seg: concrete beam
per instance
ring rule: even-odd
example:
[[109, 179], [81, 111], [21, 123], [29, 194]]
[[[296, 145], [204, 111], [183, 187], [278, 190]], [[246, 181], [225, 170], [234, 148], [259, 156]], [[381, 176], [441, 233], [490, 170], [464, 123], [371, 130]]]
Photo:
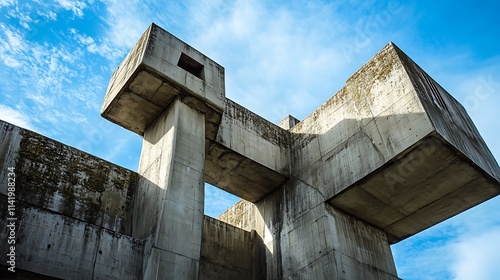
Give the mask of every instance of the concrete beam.
[[205, 181], [251, 202], [257, 201], [282, 185], [290, 175], [288, 157], [289, 135], [287, 131], [266, 120], [231, 100], [226, 98], [224, 113], [215, 141], [208, 145], [207, 155], [205, 163]]
[[[297, 162], [303, 161], [293, 169], [298, 175], [301, 167], [312, 165], [312, 176], [302, 173], [304, 181], [317, 186], [333, 205], [385, 230], [389, 236], [390, 242], [394, 243], [444, 220], [499, 194], [500, 190], [500, 169], [463, 107], [391, 42], [351, 77], [344, 88], [318, 110], [290, 131], [295, 132], [294, 154], [298, 154]], [[314, 155], [307, 158], [306, 153]]]

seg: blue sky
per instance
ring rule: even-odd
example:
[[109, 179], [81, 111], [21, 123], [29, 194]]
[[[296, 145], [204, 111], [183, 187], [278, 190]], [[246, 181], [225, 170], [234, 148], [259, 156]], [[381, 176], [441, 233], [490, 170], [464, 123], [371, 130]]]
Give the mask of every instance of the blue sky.
[[[109, 1], [91, 0], [24, 1], [0, 0], [0, 118], [35, 131], [136, 171], [142, 143], [140, 137], [106, 121], [98, 115], [110, 75], [147, 27], [153, 21], [226, 67], [226, 96], [275, 123], [290, 113], [301, 120], [342, 87], [348, 77], [389, 41], [394, 42], [465, 106], [495, 157], [500, 158], [499, 128], [500, 82], [500, 5], [495, 1], [338, 1], [295, 1], [273, 2], [257, 0], [251, 1], [171, 1], [113, 0]], [[498, 279], [500, 268], [500, 197], [487, 202], [393, 246], [393, 250], [399, 275], [405, 279]], [[206, 187], [206, 214], [215, 216], [237, 199], [212, 187]]]

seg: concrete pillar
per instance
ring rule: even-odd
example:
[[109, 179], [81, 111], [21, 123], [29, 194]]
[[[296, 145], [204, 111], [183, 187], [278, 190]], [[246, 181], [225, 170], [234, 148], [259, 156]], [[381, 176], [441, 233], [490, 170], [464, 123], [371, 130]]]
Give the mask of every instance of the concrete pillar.
[[143, 146], [139, 168], [140, 179], [137, 190], [134, 208], [134, 217], [133, 236], [140, 238], [146, 238], [148, 242], [145, 249], [145, 257], [143, 265], [143, 279], [197, 279], [198, 275], [200, 254], [204, 205], [204, 170], [205, 148], [205, 116], [177, 99], [147, 128], [144, 134]]

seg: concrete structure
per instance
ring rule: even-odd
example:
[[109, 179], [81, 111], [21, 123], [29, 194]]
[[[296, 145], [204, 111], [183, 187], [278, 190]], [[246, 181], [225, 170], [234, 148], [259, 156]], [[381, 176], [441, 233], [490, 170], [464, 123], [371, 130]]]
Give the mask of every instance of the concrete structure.
[[[36, 134], [1, 122], [0, 159], [2, 166], [15, 166], [18, 174], [19, 227], [17, 245], [17, 267], [26, 277], [45, 276], [78, 279], [398, 279], [389, 245], [404, 239], [486, 200], [500, 193], [500, 168], [461, 105], [391, 42], [348, 79], [343, 88], [302, 121], [289, 116], [278, 125], [271, 123], [225, 97], [224, 68], [153, 23], [112, 76], [102, 109], [102, 116], [142, 136], [144, 140], [138, 173], [124, 169]], [[242, 200], [215, 219], [203, 216], [204, 181], [239, 196]], [[9, 232], [3, 224], [0, 238], [7, 238]], [[7, 188], [2, 184], [1, 195], [7, 200]], [[8, 175], [4, 167], [0, 179], [5, 182]], [[1, 214], [6, 218], [9, 210], [2, 205]]]

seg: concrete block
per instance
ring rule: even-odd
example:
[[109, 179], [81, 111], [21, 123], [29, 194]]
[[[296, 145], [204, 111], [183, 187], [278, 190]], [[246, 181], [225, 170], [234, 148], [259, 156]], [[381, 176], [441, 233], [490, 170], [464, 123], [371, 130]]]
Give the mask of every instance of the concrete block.
[[[465, 210], [500, 193], [500, 168], [470, 119], [461, 105], [400, 50], [390, 43], [348, 80], [348, 83], [371, 85], [364, 88], [366, 99], [376, 96], [375, 100], [381, 100], [370, 105], [374, 114], [373, 122], [362, 128], [368, 137], [364, 147], [356, 143], [344, 157], [349, 158], [342, 166], [339, 161], [332, 166], [341, 166], [341, 176], [333, 177], [331, 181], [335, 187], [330, 201], [333, 205], [385, 230], [390, 238], [391, 243], [397, 242]], [[375, 71], [385, 71], [383, 80]], [[342, 171], [348, 164], [352, 167], [345, 169], [353, 173]], [[372, 64], [377, 66], [379, 70], [370, 69]], [[372, 157], [378, 153], [379, 157]]]
[[294, 117], [290, 115], [289, 115], [286, 117], [281, 121], [277, 124], [280, 127], [284, 129], [288, 130], [294, 126], [301, 121], [299, 121], [299, 120]]
[[226, 99], [224, 114], [215, 141], [208, 147], [205, 164], [205, 181], [249, 201], [255, 202], [282, 185], [290, 174], [288, 155], [289, 136], [286, 131], [230, 100]]
[[176, 98], [191, 100], [185, 103], [202, 112], [211, 115], [211, 118], [207, 118], [207, 138], [213, 140], [217, 132], [217, 128], [224, 109], [225, 90], [224, 85], [224, 68], [193, 48], [153, 23], [146, 31], [112, 76], [106, 94], [101, 113], [103, 117], [142, 136], [147, 128], [171, 103]]

